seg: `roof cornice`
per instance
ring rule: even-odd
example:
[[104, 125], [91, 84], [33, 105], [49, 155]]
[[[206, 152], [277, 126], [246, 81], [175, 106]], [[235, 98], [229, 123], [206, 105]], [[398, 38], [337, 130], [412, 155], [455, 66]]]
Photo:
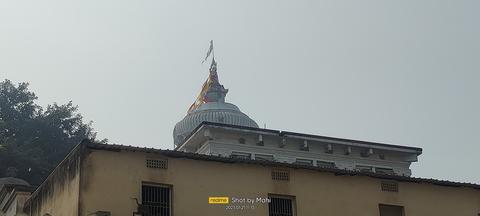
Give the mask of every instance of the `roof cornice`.
[[309, 134], [268, 129], [250, 127], [211, 122], [203, 122], [195, 128], [190, 135], [186, 138], [184, 142], [176, 147], [175, 150], [177, 150], [182, 146], [193, 136], [202, 128], [208, 126], [220, 128], [239, 129], [253, 132], [258, 133], [266, 133], [279, 136], [289, 137], [293, 137], [301, 139], [319, 140], [326, 141], [331, 141], [336, 142], [340, 144], [347, 145], [355, 145], [364, 147], [377, 148], [403, 150], [418, 154], [419, 155], [423, 152], [422, 148], [408, 146], [389, 144], [385, 143], [373, 142], [350, 139], [332, 137]]

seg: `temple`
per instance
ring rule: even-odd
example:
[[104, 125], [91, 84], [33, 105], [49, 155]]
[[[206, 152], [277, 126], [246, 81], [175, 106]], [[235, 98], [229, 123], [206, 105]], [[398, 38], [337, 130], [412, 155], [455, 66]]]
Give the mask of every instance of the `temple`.
[[[0, 178], [0, 216], [26, 215], [35, 216], [115, 216], [119, 215], [148, 216], [234, 215], [255, 216], [310, 216], [319, 215], [342, 216], [421, 216], [425, 215], [446, 216], [469, 216], [480, 215], [480, 185], [425, 178], [412, 177], [410, 166], [422, 152], [421, 148], [340, 138], [263, 128], [259, 128], [257, 123], [233, 104], [226, 102], [227, 90], [219, 81], [216, 61], [212, 59], [208, 76], [193, 104], [189, 107], [185, 117], [176, 124], [173, 131], [174, 149], [170, 150], [100, 143], [90, 140], [85, 140], [78, 144], [36, 189], [31, 194], [28, 199], [25, 192], [26, 183], [17, 180], [16, 190], [10, 185], [2, 187]], [[212, 41], [207, 57], [214, 50]], [[20, 214], [12, 214], [16, 208]]]
[[186, 116], [176, 124], [173, 134], [174, 138], [175, 150], [194, 153], [227, 157], [257, 160], [264, 160], [321, 167], [335, 168], [363, 172], [369, 172], [393, 175], [411, 176], [412, 172], [410, 168], [411, 163], [417, 161], [418, 157], [422, 152], [421, 148], [363, 141], [276, 130], [259, 128], [256, 122], [245, 114], [234, 104], [225, 102], [225, 98], [228, 91], [218, 80], [217, 63], [212, 59], [209, 75], [195, 101], [189, 108]]

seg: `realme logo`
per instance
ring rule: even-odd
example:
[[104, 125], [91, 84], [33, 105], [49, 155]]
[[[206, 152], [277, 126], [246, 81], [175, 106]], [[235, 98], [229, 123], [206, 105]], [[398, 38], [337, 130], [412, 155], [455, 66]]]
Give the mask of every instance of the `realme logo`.
[[229, 197], [209, 197], [209, 204], [228, 204], [229, 202]]

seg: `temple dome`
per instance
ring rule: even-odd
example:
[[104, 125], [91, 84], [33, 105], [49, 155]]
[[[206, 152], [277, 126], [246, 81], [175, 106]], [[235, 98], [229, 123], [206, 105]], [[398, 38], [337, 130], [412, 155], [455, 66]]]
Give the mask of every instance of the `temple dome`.
[[176, 146], [183, 143], [184, 139], [188, 137], [196, 127], [198, 127], [203, 122], [208, 122], [221, 123], [241, 126], [254, 127], [258, 128], [257, 123], [242, 112], [241, 112], [239, 108], [233, 104], [225, 102], [225, 97], [228, 91], [224, 86], [219, 83], [217, 71], [216, 63], [213, 59], [210, 69], [210, 73], [208, 78], [203, 85], [201, 90], [195, 102], [190, 107], [185, 117], [181, 121], [176, 124], [173, 133], [175, 147]]
[[5, 185], [15, 185], [30, 186], [30, 184], [24, 180], [22, 179], [11, 177], [3, 177], [5, 178], [0, 178], [0, 189]]
[[188, 114], [179, 122], [175, 125], [174, 132], [174, 141], [175, 145], [181, 144], [186, 137], [199, 125], [203, 122], [211, 122], [220, 123], [259, 128], [256, 122], [240, 111], [238, 107], [230, 103], [218, 102], [210, 102], [201, 105], [194, 111]]

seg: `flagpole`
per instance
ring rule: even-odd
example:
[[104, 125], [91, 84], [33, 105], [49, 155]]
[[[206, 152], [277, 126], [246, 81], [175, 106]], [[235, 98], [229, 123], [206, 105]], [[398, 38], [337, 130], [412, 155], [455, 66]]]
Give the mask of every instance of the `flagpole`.
[[214, 56], [215, 58], [214, 51], [213, 40], [211, 41], [212, 43], [212, 59], [214, 62]]

